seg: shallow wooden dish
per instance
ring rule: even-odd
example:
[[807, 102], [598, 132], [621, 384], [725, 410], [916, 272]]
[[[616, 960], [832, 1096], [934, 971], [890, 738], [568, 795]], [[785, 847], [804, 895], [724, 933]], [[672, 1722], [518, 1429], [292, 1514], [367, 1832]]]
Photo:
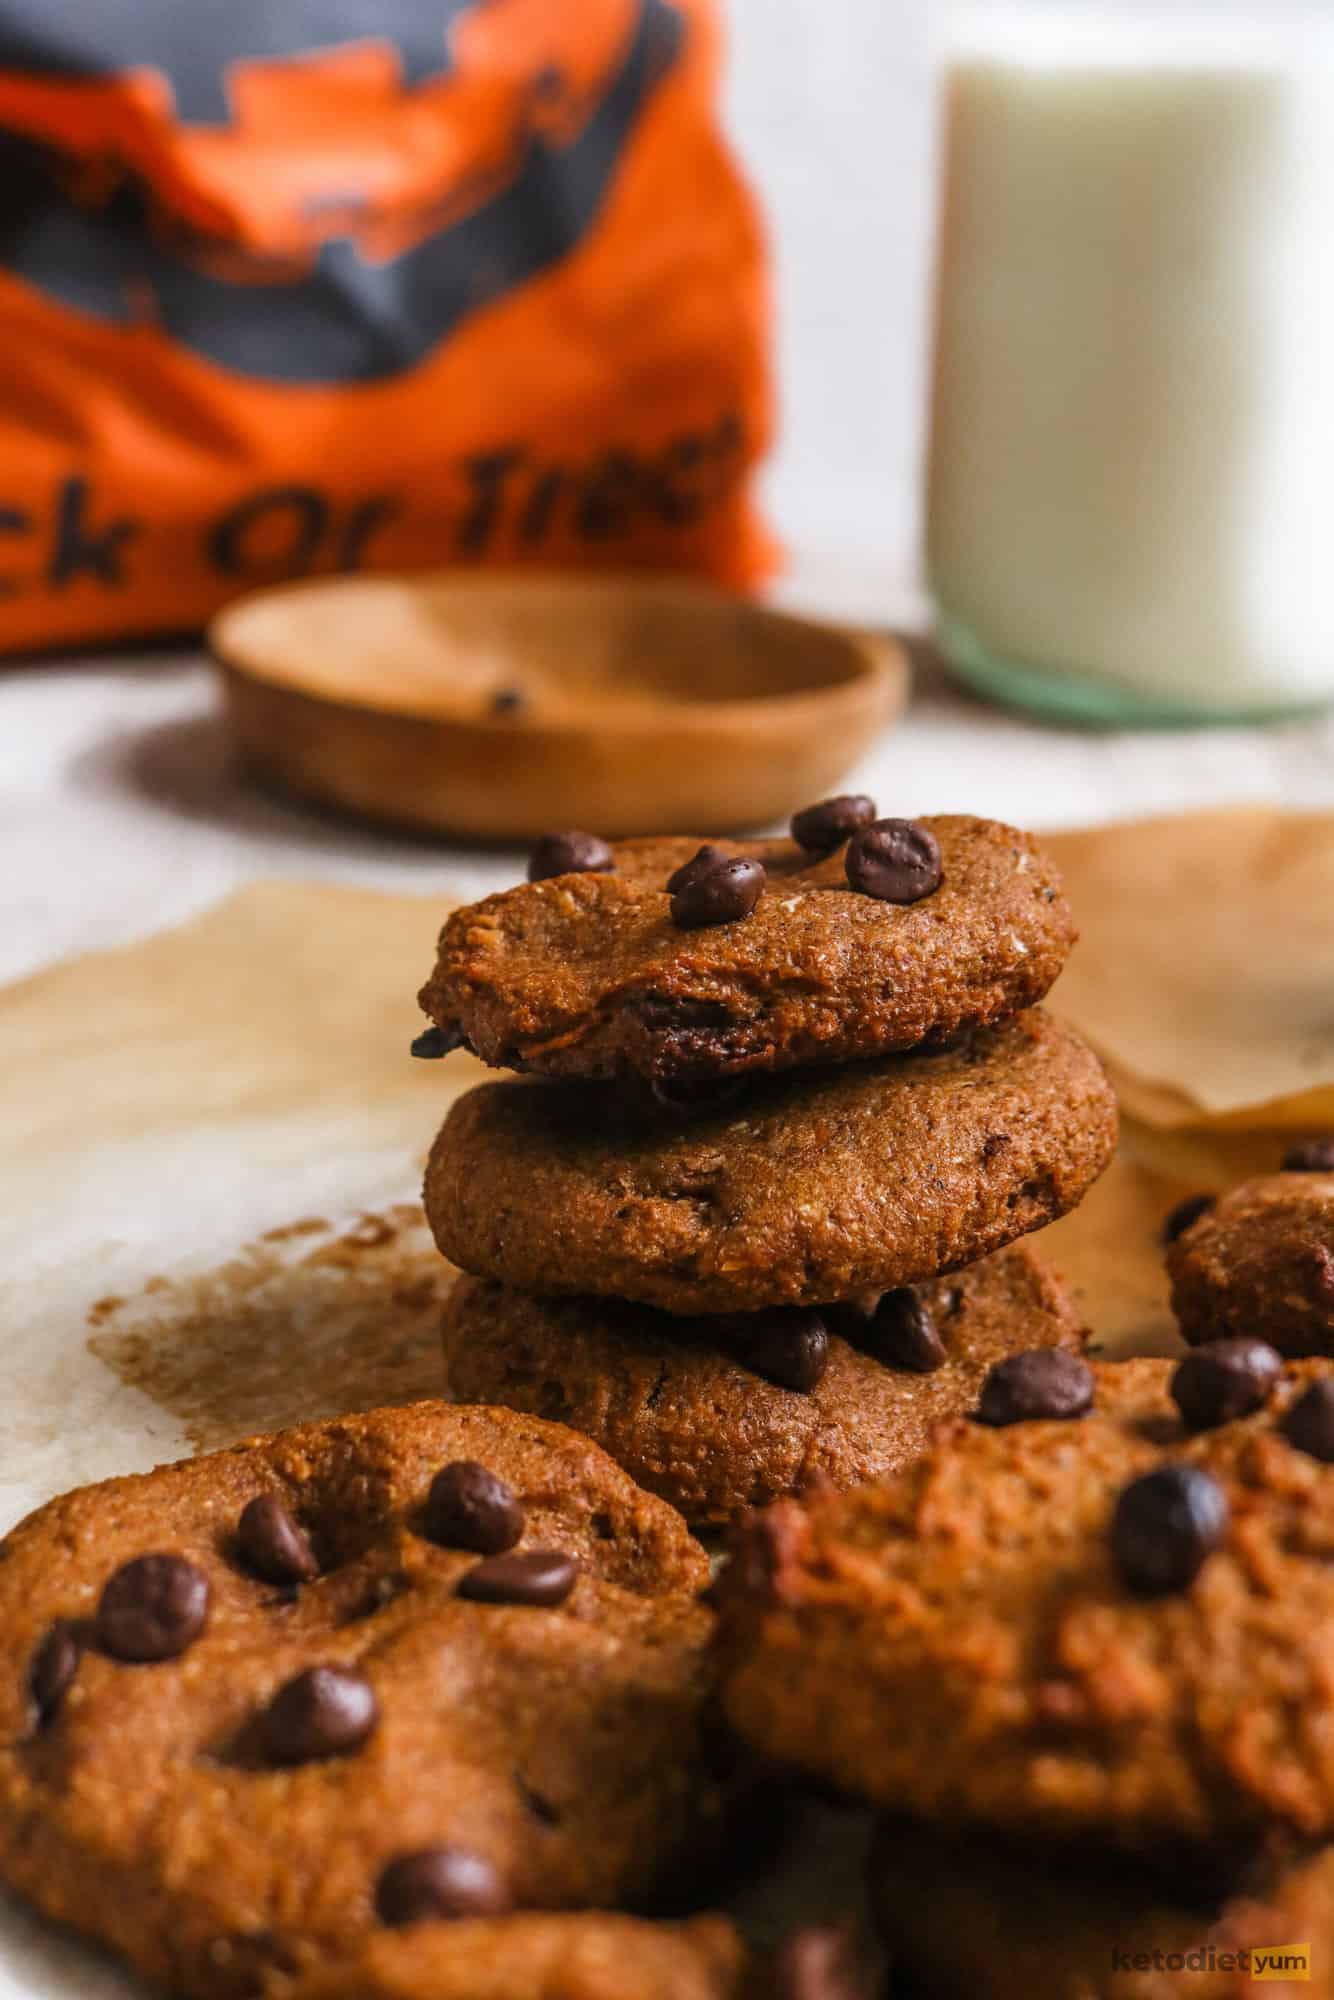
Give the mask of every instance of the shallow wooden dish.
[[803, 620], [679, 579], [446, 576], [340, 579], [277, 587], [236, 602], [215, 619], [209, 633], [236, 741], [257, 772], [309, 798], [391, 822], [479, 840], [523, 840], [562, 826], [582, 826], [604, 834], [719, 831], [763, 825], [828, 792], [905, 701], [905, 656], [891, 640]]

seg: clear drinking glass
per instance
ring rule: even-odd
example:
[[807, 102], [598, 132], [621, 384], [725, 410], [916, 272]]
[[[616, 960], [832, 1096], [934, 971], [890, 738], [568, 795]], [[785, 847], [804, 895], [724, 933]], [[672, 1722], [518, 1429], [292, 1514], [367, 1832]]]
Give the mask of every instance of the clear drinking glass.
[[1334, 27], [1322, 23], [1098, 18], [1045, 8], [956, 15], [943, 53], [945, 189], [938, 268], [928, 507], [928, 560], [939, 646], [956, 671], [984, 693], [1055, 715], [1104, 725], [1254, 720], [1324, 707], [1334, 696]]

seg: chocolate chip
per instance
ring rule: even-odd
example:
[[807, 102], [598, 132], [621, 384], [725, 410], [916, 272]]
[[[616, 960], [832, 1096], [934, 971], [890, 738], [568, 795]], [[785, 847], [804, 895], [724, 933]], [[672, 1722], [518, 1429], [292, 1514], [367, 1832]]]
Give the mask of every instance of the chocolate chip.
[[484, 1555], [498, 1555], [514, 1547], [524, 1533], [525, 1513], [511, 1487], [479, 1462], [465, 1460], [450, 1463], [435, 1476], [427, 1501], [426, 1526], [429, 1537], [442, 1546], [467, 1550]]
[[120, 1661], [139, 1663], [155, 1662], [178, 1656], [198, 1637], [206, 1621], [210, 1598], [209, 1580], [195, 1565], [175, 1554], [149, 1554], [126, 1563], [111, 1576], [103, 1590], [95, 1618], [96, 1637], [103, 1650]]
[[542, 836], [536, 843], [529, 858], [527, 876], [530, 883], [572, 873], [614, 871], [614, 859], [611, 847], [599, 837], [581, 830], [569, 830]]
[[1325, 1463], [1334, 1463], [1334, 1381], [1322, 1380], [1312, 1384], [1298, 1397], [1287, 1412], [1280, 1427], [1282, 1433], [1295, 1448]]
[[1216, 1479], [1202, 1468], [1186, 1464], [1165, 1464], [1131, 1482], [1122, 1492], [1116, 1504], [1111, 1530], [1112, 1552], [1124, 1583], [1136, 1594], [1150, 1596], [1186, 1590], [1227, 1534], [1230, 1512], [1226, 1496]]
[[1175, 1241], [1198, 1220], [1216, 1206], [1217, 1196], [1207, 1193], [1198, 1193], [1185, 1198], [1173, 1207], [1163, 1221], [1161, 1232], [1162, 1241], [1166, 1245]]
[[942, 880], [942, 860], [938, 841], [929, 830], [911, 821], [891, 818], [879, 820], [859, 831], [850, 842], [845, 860], [846, 877], [854, 891], [896, 904], [912, 904], [936, 892]]
[[1091, 1409], [1094, 1397], [1094, 1377], [1082, 1358], [1060, 1349], [1035, 1349], [1007, 1357], [991, 1369], [982, 1388], [976, 1415], [979, 1422], [998, 1427], [1032, 1420], [1059, 1420], [1081, 1418]]
[[726, 849], [713, 844], [705, 844], [698, 849], [694, 857], [676, 869], [664, 885], [668, 894], [675, 894], [689, 886], [702, 875], [729, 859]]
[[429, 1920], [452, 1920], [503, 1915], [512, 1908], [512, 1900], [496, 1867], [484, 1857], [461, 1847], [441, 1846], [402, 1855], [385, 1866], [377, 1885], [375, 1899], [377, 1914], [386, 1925], [398, 1927]]
[[678, 929], [691, 929], [715, 926], [745, 919], [754, 910], [766, 883], [766, 872], [761, 862], [745, 857], [735, 857], [720, 862], [702, 871], [671, 897], [671, 920]]
[[430, 1026], [415, 1037], [410, 1045], [410, 1052], [413, 1057], [424, 1060], [440, 1060], [464, 1045], [461, 1031], [456, 1028], [447, 1029], [437, 1026]]
[[274, 1494], [261, 1494], [252, 1499], [243, 1510], [238, 1523], [237, 1544], [242, 1563], [256, 1575], [275, 1585], [297, 1584], [313, 1580], [319, 1573], [319, 1566], [309, 1539], [280, 1500]]
[[774, 1385], [804, 1393], [812, 1392], [826, 1372], [829, 1356], [829, 1334], [822, 1314], [807, 1308], [777, 1308], [749, 1316], [740, 1334], [739, 1349], [745, 1364]]
[[1281, 1357], [1269, 1344], [1252, 1336], [1221, 1339], [1197, 1347], [1180, 1362], [1172, 1378], [1171, 1393], [1189, 1429], [1205, 1430], [1245, 1417], [1264, 1406], [1282, 1369]]
[[791, 1933], [775, 1952], [767, 1988], [773, 2000], [872, 2000], [876, 1983], [869, 1969], [862, 1961], [848, 1927], [820, 1926], [811, 1925]]
[[44, 1721], [56, 1711], [77, 1673], [81, 1657], [81, 1647], [71, 1628], [63, 1622], [56, 1622], [48, 1631], [36, 1650], [29, 1671], [29, 1689], [40, 1719]]
[[458, 1596], [477, 1602], [546, 1608], [560, 1605], [571, 1595], [579, 1568], [573, 1559], [558, 1551], [545, 1550], [492, 1556], [465, 1573], [458, 1584]]
[[1291, 1148], [1283, 1157], [1282, 1165], [1283, 1171], [1325, 1173], [1334, 1172], [1334, 1137], [1324, 1137], [1301, 1143]]
[[904, 1287], [883, 1294], [870, 1320], [862, 1344], [887, 1366], [922, 1373], [932, 1373], [946, 1362], [947, 1353], [932, 1314], [912, 1287]]
[[322, 1666], [303, 1671], [280, 1688], [270, 1702], [262, 1720], [263, 1741], [269, 1756], [276, 1764], [293, 1765], [346, 1754], [360, 1747], [371, 1735], [379, 1720], [379, 1704], [369, 1681], [357, 1671], [336, 1666]]
[[489, 707], [492, 714], [499, 716], [516, 714], [527, 706], [527, 698], [520, 688], [510, 686], [496, 689], [491, 695]]
[[838, 795], [803, 809], [792, 816], [790, 829], [793, 840], [807, 852], [819, 854], [831, 852], [858, 831], [874, 822], [876, 817], [876, 803], [866, 795]]

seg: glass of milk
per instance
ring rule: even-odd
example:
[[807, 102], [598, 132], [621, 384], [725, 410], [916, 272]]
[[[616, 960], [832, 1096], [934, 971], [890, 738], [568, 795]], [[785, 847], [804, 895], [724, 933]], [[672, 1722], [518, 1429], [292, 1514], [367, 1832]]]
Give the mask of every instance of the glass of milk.
[[1010, 8], [956, 18], [946, 51], [945, 196], [938, 279], [928, 513], [928, 558], [940, 646], [957, 671], [982, 691], [1054, 714], [1103, 724], [1255, 719], [1323, 706], [1334, 699], [1334, 26], [1296, 22], [1101, 18]]

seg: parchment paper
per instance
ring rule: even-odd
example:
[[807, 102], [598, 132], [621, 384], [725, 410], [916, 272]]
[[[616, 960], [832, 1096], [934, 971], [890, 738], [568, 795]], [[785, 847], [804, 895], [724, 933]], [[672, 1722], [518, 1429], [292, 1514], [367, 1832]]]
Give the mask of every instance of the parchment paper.
[[1205, 1119], [1296, 1128], [1334, 1125], [1334, 815], [1279, 813], [1259, 808], [1165, 818], [1051, 837], [1045, 841], [1060, 865], [1081, 929], [1082, 941], [1059, 988], [1060, 1009], [1081, 1027], [1109, 1064], [1124, 1108], [1155, 1126], [1182, 1126]]
[[[436, 1316], [450, 1274], [430, 1245], [415, 1202], [425, 1152], [450, 1099], [482, 1073], [466, 1056], [423, 1065], [406, 1054], [442, 908], [437, 902], [328, 887], [256, 885], [187, 926], [126, 950], [83, 958], [0, 992], [5, 1141], [0, 1157], [0, 1528], [55, 1491], [303, 1417], [432, 1393], [437, 1385]], [[1086, 1315], [1109, 1353], [1172, 1349], [1158, 1235], [1163, 1214], [1183, 1193], [1224, 1184], [1277, 1160], [1284, 1125], [1319, 1122], [1334, 1061], [1334, 825], [1247, 813], [1065, 837], [1057, 845], [1081, 916], [1085, 940], [1055, 1000], [1098, 1044], [1136, 1105], [1116, 1164], [1079, 1212], [1046, 1234], [1044, 1247], [1079, 1287]], [[88, 1999], [135, 1990], [106, 1964], [0, 1903], [0, 1993]], [[817, 1899], [831, 1893], [834, 1847], [857, 1848], [859, 1825], [817, 1828], [818, 1868], [796, 1863]]]

